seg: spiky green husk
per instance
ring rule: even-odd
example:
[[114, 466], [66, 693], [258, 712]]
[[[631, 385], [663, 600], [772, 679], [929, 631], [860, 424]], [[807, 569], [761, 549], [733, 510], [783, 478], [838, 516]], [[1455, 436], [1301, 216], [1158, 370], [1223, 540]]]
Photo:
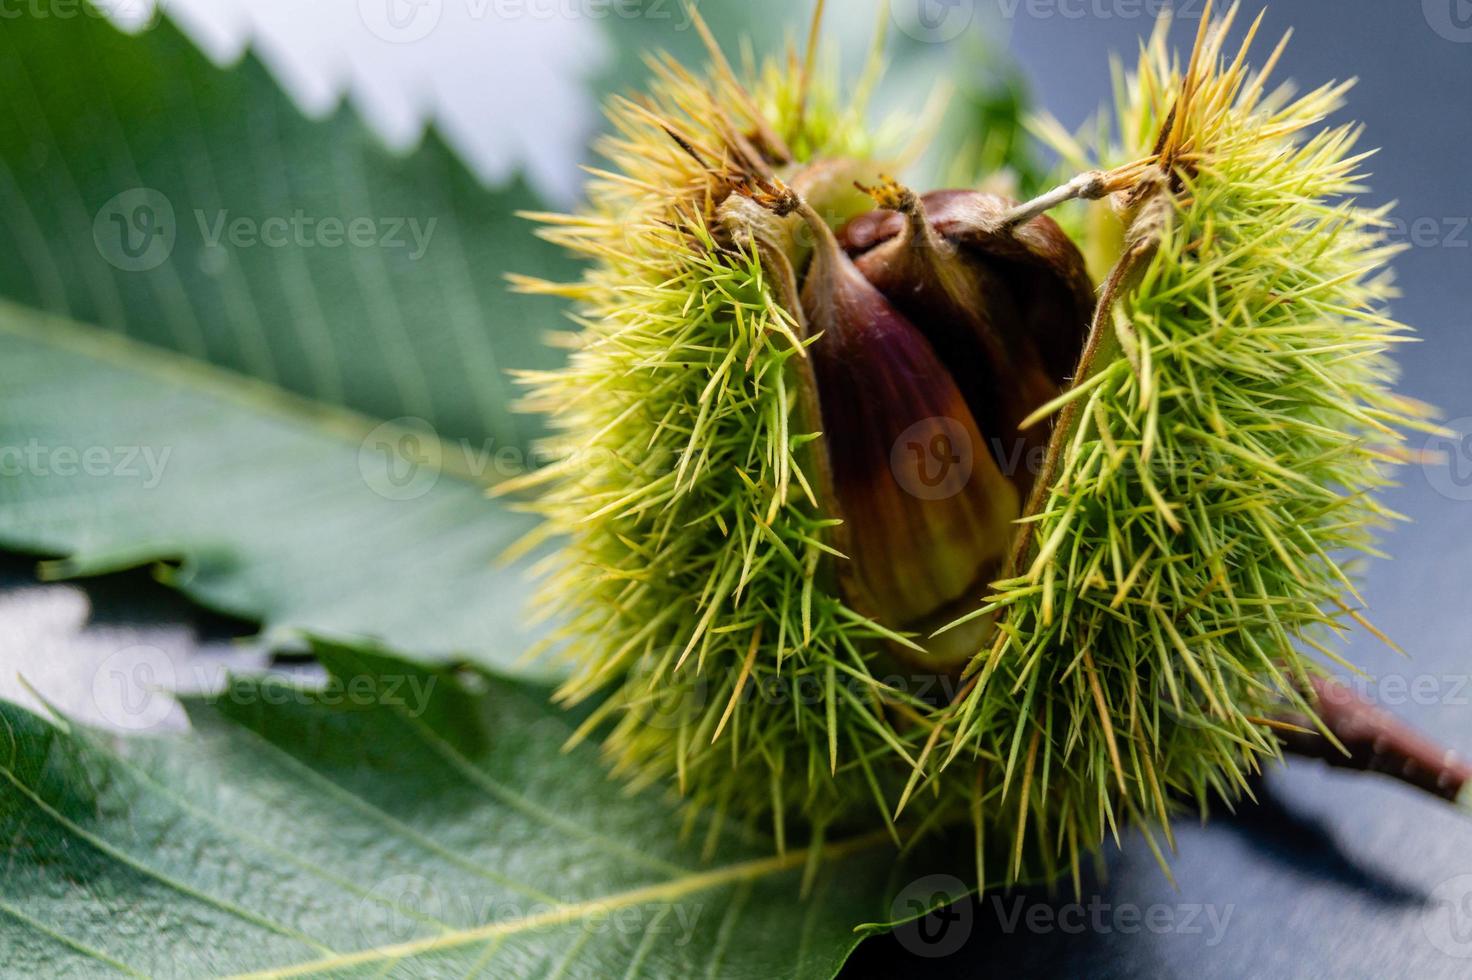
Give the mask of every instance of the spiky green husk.
[[[780, 843], [785, 815], [794, 811], [819, 826], [862, 809], [871, 821], [887, 815], [904, 774], [894, 760], [915, 757], [914, 736], [897, 729], [894, 714], [926, 710], [914, 691], [885, 688], [882, 629], [847, 608], [832, 585], [831, 521], [821, 507], [801, 415], [803, 346], [759, 256], [720, 239], [717, 212], [730, 187], [727, 139], [767, 127], [794, 155], [787, 174], [816, 159], [868, 160], [875, 151], [862, 105], [839, 105], [835, 82], [816, 79], [803, 109], [797, 81], [783, 64], [768, 65], [749, 85], [759, 120], [719, 64], [708, 79], [694, 79], [670, 61], [660, 61], [654, 96], [646, 105], [616, 100], [609, 111], [619, 134], [602, 147], [619, 173], [594, 175], [587, 210], [577, 217], [547, 216], [548, 236], [596, 260], [583, 281], [572, 285], [522, 284], [578, 299], [580, 332], [565, 339], [573, 351], [566, 369], [529, 376], [528, 409], [547, 413], [558, 433], [550, 449], [560, 461], [533, 477], [546, 488], [534, 508], [547, 519], [544, 531], [567, 539], [546, 567], [545, 610], [563, 623], [559, 638], [573, 671], [561, 694], [572, 703], [605, 694], [586, 727], [610, 723], [605, 745], [616, 769], [638, 786], [674, 780], [694, 803], [747, 819], [774, 813]], [[847, 180], [839, 196], [862, 202]]]
[[544, 603], [573, 671], [562, 695], [571, 702], [602, 696], [584, 731], [605, 725], [612, 764], [637, 786], [673, 780], [695, 805], [746, 818], [774, 815], [780, 847], [788, 814], [813, 825], [884, 820], [898, 835], [970, 817], [983, 850], [1007, 855], [979, 870], [1011, 878], [1072, 863], [1126, 820], [1166, 825], [1172, 798], [1240, 794], [1246, 774], [1277, 752], [1268, 717], [1287, 703], [1310, 716], [1300, 684], [1358, 602], [1341, 556], [1370, 550], [1372, 529], [1393, 517], [1374, 502], [1401, 427], [1415, 422], [1416, 407], [1393, 396], [1385, 349], [1403, 330], [1385, 317], [1381, 215], [1343, 199], [1357, 188], [1352, 131], [1302, 135], [1340, 101], [1342, 86], [1290, 101], [1207, 42], [1187, 70], [1171, 61], [1160, 33], [1117, 93], [1118, 143], [1077, 157], [1108, 166], [1152, 158], [1169, 109], [1180, 105], [1155, 193], [1132, 228], [1109, 217], [1079, 221], [1095, 258], [1148, 231], [1138, 267], [1118, 277], [1121, 296], [1061, 414], [1050, 489], [1037, 499], [1013, 577], [977, 599], [978, 613], [998, 612], [998, 643], [977, 656], [964, 697], [937, 710], [913, 673], [892, 684], [884, 631], [846, 607], [834, 588], [831, 521], [811, 454], [800, 326], [759, 253], [735, 249], [718, 231], [718, 206], [734, 185], [730, 149], [747, 135], [792, 151], [787, 177], [808, 161], [873, 158], [861, 104], [840, 105], [831, 82], [803, 97], [794, 61], [770, 65], [741, 84], [719, 59], [707, 79], [660, 60], [651, 100], [610, 107], [618, 135], [603, 147], [617, 172], [596, 174], [582, 215], [544, 217], [547, 236], [595, 260], [579, 284], [522, 286], [575, 298], [580, 308], [567, 368], [529, 376], [528, 406], [553, 420], [557, 463], [535, 475], [545, 535], [565, 539], [545, 567]]
[[1394, 370], [1385, 352], [1405, 331], [1383, 314], [1389, 289], [1382, 211], [1357, 206], [1356, 131], [1347, 127], [1306, 135], [1341, 99], [1348, 86], [1331, 85], [1295, 100], [1220, 54], [1224, 25], [1207, 35], [1187, 69], [1173, 62], [1159, 32], [1118, 94], [1120, 143], [1102, 153], [1104, 167], [1149, 154], [1175, 108], [1155, 196], [1118, 240], [1135, 241], [1138, 269], [1120, 268], [1121, 301], [1096, 327], [1098, 338], [1060, 417], [1050, 489], [1035, 505], [1012, 579], [997, 583], [989, 604], [1001, 621], [995, 644], [971, 666], [977, 683], [958, 707], [948, 766], [965, 770], [981, 759], [997, 771], [993, 809], [1018, 844], [1025, 833], [1055, 840], [1061, 851], [1098, 840], [1124, 820], [1166, 826], [1172, 799], [1233, 798], [1247, 789], [1246, 776], [1279, 751], [1269, 720], [1286, 702], [1305, 710], [1303, 691], [1360, 603], [1345, 561], [1373, 551], [1372, 535], [1395, 516], [1375, 502], [1404, 427], [1422, 424], [1418, 407], [1390, 392]]

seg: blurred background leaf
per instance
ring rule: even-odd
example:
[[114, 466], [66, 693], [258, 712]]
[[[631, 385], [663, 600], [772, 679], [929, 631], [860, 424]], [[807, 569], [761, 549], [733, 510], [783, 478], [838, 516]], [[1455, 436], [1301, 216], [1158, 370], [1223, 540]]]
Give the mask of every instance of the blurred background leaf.
[[[166, 19], [140, 36], [127, 36], [97, 17], [53, 18], [8, 18], [0, 47], [0, 212], [13, 261], [0, 264], [0, 294], [20, 303], [214, 363], [320, 401], [386, 420], [408, 415], [426, 421], [446, 438], [525, 448], [530, 423], [510, 413], [507, 369], [551, 364], [539, 328], [557, 323], [555, 306], [507, 293], [501, 276], [507, 270], [560, 279], [573, 268], [553, 247], [537, 240], [512, 212], [539, 204], [520, 180], [495, 191], [480, 185], [431, 130], [415, 153], [393, 154], [346, 106], [320, 122], [304, 118], [252, 54], [227, 71], [215, 67]], [[346, 227], [357, 221], [363, 234], [349, 239]]]

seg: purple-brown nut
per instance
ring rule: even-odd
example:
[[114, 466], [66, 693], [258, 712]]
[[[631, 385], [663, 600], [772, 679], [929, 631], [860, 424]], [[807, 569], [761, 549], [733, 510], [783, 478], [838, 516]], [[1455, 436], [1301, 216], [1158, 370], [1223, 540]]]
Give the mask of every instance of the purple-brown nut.
[[1094, 291], [1081, 254], [1057, 223], [1045, 215], [1013, 228], [1004, 221], [1015, 202], [994, 194], [963, 190], [936, 191], [920, 197], [892, 183], [872, 192], [885, 207], [853, 219], [839, 231], [839, 241], [863, 275], [923, 332], [956, 380], [981, 429], [991, 434], [993, 453], [1026, 499], [1050, 431], [1046, 421], [1021, 430], [1020, 423], [1067, 388], [1072, 379], [1093, 313]]

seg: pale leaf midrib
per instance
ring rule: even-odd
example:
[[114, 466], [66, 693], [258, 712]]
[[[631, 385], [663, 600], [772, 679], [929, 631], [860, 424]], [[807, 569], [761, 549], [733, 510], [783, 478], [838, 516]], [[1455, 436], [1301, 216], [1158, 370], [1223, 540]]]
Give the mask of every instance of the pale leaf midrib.
[[[754, 859], [688, 875], [682, 878], [612, 893], [600, 898], [562, 905], [542, 912], [506, 919], [472, 929], [458, 930], [439, 936], [323, 958], [295, 965], [235, 975], [229, 980], [277, 980], [351, 968], [391, 959], [398, 960], [435, 953], [501, 937], [563, 925], [646, 903], [670, 903], [698, 893], [733, 884], [752, 882], [801, 868], [810, 860], [810, 847], [765, 858]], [[887, 832], [879, 832], [823, 846], [820, 851], [822, 861], [840, 860], [890, 841]]]

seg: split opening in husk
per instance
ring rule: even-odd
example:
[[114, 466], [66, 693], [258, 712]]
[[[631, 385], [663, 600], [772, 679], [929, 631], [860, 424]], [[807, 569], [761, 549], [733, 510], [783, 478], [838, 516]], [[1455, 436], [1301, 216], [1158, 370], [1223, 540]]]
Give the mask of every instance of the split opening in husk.
[[[563, 691], [570, 702], [607, 694], [579, 734], [613, 720], [606, 746], [617, 770], [638, 786], [673, 780], [697, 807], [772, 815], [780, 848], [789, 811], [816, 829], [849, 822], [870, 796], [896, 839], [968, 815], [1018, 878], [1025, 850], [1047, 874], [1130, 822], [1165, 828], [1176, 801], [1239, 796], [1280, 742], [1354, 747], [1355, 710], [1322, 711], [1321, 668], [1302, 648], [1335, 657], [1316, 634], [1360, 613], [1345, 601], [1354, 585], [1329, 554], [1368, 549], [1368, 526], [1391, 517], [1371, 499], [1393, 454], [1368, 440], [1425, 420], [1390, 392], [1378, 356], [1400, 328], [1385, 317], [1374, 213], [1330, 200], [1354, 187], [1349, 131], [1298, 136], [1336, 107], [1343, 87], [1328, 86], [1297, 101], [1267, 92], [1243, 60], [1260, 18], [1234, 61], [1222, 57], [1226, 18], [1206, 18], [1184, 71], [1155, 42], [1142, 54], [1128, 144], [1148, 133], [1151, 144], [1023, 204], [970, 189], [917, 194], [885, 178], [859, 128], [810, 84], [813, 58], [804, 59], [795, 93], [780, 64], [748, 91], [712, 43], [710, 79], [657, 60], [658, 99], [614, 104], [624, 138], [610, 148], [623, 173], [599, 177], [592, 216], [549, 219], [552, 236], [596, 260], [585, 283], [521, 285], [574, 298], [586, 308], [570, 369], [533, 377], [535, 407], [562, 425], [569, 462], [526, 481], [553, 487], [538, 507], [573, 542], [547, 594], [552, 611], [567, 611], [578, 672]], [[1117, 260], [1096, 291], [1076, 247], [1045, 212], [1074, 199], [1108, 200], [1121, 231]], [[1460, 791], [1463, 772], [1409, 738], [1364, 764]], [[909, 697], [884, 680], [893, 663], [951, 682]], [[1151, 468], [1180, 444], [1209, 449], [1206, 471]], [[972, 466], [957, 485], [913, 467], [953, 457], [964, 443]], [[1036, 469], [1011, 467], [1010, 438], [1038, 457]], [[598, 467], [580, 466], [588, 440], [611, 448]], [[812, 682], [816, 700], [763, 698]], [[652, 446], [673, 447], [669, 471], [650, 461]]]

